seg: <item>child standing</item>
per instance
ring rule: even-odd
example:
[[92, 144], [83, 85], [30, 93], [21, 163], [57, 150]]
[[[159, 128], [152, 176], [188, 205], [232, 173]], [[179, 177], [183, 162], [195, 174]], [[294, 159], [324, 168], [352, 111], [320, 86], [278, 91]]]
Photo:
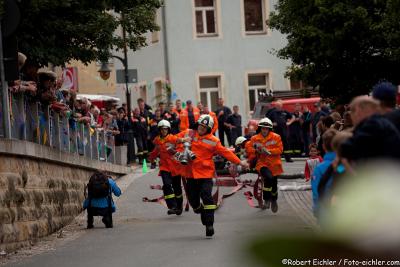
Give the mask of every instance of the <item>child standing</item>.
[[306, 182], [310, 181], [312, 175], [316, 166], [323, 161], [322, 157], [319, 154], [319, 152], [316, 144], [314, 143], [313, 143], [309, 145], [309, 159], [306, 160], [306, 162], [304, 172]]

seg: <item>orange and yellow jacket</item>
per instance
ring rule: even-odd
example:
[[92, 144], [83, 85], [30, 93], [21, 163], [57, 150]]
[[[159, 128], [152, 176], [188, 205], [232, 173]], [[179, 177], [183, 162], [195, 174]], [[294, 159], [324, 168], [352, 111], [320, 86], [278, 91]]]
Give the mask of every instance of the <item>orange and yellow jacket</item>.
[[178, 109], [174, 108], [173, 107], [172, 112], [176, 114], [177, 118], [177, 119], [181, 120], [181, 118], [182, 114], [186, 111], [184, 109], [176, 110]]
[[218, 129], [218, 119], [215, 113], [210, 111], [209, 114], [213, 119], [214, 123], [214, 125], [211, 132], [213, 135]]
[[201, 136], [196, 131], [188, 130], [177, 135], [181, 136], [179, 137], [189, 136], [192, 138], [191, 147], [192, 152], [196, 154], [196, 159], [190, 162], [186, 167], [187, 172], [186, 175], [187, 178], [201, 179], [202, 178], [211, 178], [215, 177], [215, 166], [213, 160], [213, 155], [219, 155], [225, 158], [235, 164], [240, 164], [240, 159], [232, 152], [221, 144], [220, 140], [212, 134], [208, 134]]
[[[283, 171], [281, 159], [281, 155], [283, 151], [283, 146], [280, 135], [277, 134], [271, 131], [265, 138], [260, 133], [252, 137], [246, 146], [246, 151], [248, 154], [249, 163], [256, 158], [257, 162], [255, 168], [259, 172], [262, 167], [267, 167], [271, 172], [274, 177], [283, 173]], [[271, 153], [270, 155], [260, 152], [261, 148], [265, 148]], [[260, 149], [256, 149], [255, 146], [259, 148]]]
[[179, 163], [174, 159], [174, 155], [169, 152], [168, 149], [170, 146], [174, 148], [178, 137], [174, 135], [168, 134], [166, 137], [162, 138], [158, 135], [153, 142], [155, 146], [154, 150], [150, 153], [149, 158], [150, 161], [154, 161], [158, 157], [160, 158], [159, 167], [160, 171], [165, 171], [169, 172], [174, 176], [180, 175], [180, 171], [178, 167]]
[[[180, 114], [180, 129], [181, 131], [185, 131], [185, 130], [189, 129], [189, 121], [187, 108], [185, 108]], [[200, 112], [198, 108], [197, 107], [193, 107], [193, 112], [195, 123], [199, 119], [200, 115]]]

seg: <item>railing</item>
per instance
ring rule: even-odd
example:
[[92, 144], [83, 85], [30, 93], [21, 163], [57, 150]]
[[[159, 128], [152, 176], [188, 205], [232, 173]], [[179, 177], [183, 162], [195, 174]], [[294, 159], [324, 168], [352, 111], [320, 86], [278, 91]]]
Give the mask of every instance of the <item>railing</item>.
[[[24, 140], [52, 147], [59, 150], [87, 157], [96, 160], [115, 163], [115, 138], [111, 133], [102, 129], [92, 128], [88, 124], [78, 122], [78, 120], [68, 115], [64, 116], [52, 110], [47, 106], [42, 105], [34, 100], [30, 101], [29, 97], [22, 93], [10, 94], [10, 107], [11, 137], [14, 139]], [[4, 137], [3, 121], [3, 115], [0, 108], [0, 136]]]

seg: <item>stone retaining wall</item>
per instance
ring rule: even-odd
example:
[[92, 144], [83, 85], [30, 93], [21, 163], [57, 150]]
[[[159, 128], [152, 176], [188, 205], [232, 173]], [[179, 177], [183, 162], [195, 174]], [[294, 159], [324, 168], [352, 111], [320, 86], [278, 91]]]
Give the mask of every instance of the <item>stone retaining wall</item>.
[[92, 161], [77, 155], [73, 155], [54, 150], [50, 148], [27, 142], [11, 140], [0, 140], [0, 249], [9, 252], [31, 243], [58, 230], [73, 220], [82, 210], [82, 203], [84, 199], [84, 189], [90, 175], [97, 169], [101, 169], [117, 176], [127, 173], [129, 169], [124, 167], [96, 161]]

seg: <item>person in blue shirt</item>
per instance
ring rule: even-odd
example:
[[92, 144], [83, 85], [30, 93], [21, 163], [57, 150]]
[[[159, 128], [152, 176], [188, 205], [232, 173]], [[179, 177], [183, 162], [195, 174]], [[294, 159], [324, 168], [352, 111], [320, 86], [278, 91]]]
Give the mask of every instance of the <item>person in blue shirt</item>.
[[[112, 199], [112, 194], [118, 197], [121, 195], [121, 191], [114, 180], [108, 176], [109, 188], [111, 189], [111, 193], [107, 197], [99, 198], [93, 198], [87, 197], [84, 201], [83, 205], [83, 209], [87, 209], [87, 228], [90, 229], [94, 227], [93, 224], [94, 219], [93, 216], [102, 216], [102, 222], [105, 224], [106, 228], [113, 228], [112, 217], [112, 213], [116, 212], [116, 207]], [[93, 175], [105, 175], [105, 174], [98, 172]]]
[[[318, 190], [318, 187], [322, 177], [328, 169], [332, 164], [332, 163], [336, 157], [336, 153], [332, 150], [332, 139], [337, 135], [337, 130], [333, 129], [329, 129], [322, 135], [323, 148], [326, 152], [321, 163], [316, 166], [313, 173], [311, 181], [312, 192], [313, 204], [313, 210], [314, 214], [317, 218], [319, 217], [320, 201]], [[332, 185], [332, 178], [326, 184], [325, 190], [329, 190]]]

